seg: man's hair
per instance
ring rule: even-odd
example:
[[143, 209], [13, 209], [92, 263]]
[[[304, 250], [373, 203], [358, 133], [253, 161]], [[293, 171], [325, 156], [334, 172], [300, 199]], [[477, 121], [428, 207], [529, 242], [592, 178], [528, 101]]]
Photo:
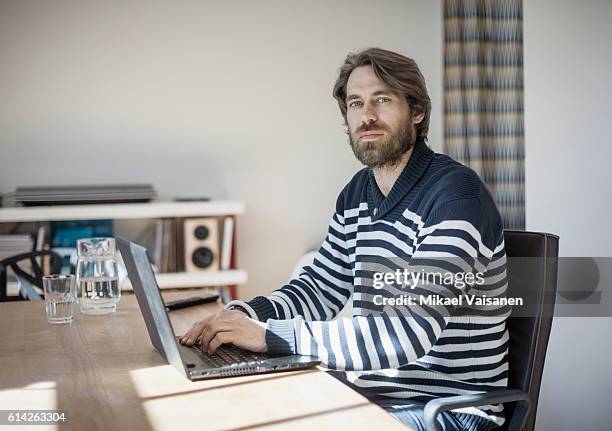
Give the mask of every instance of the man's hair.
[[415, 113], [424, 113], [424, 118], [416, 127], [416, 133], [417, 139], [427, 139], [431, 109], [431, 101], [428, 94], [424, 78], [414, 60], [397, 53], [379, 48], [369, 48], [358, 52], [349, 53], [340, 69], [338, 77], [333, 89], [333, 96], [337, 101], [342, 114], [346, 123], [347, 105], [346, 101], [347, 83], [350, 75], [355, 68], [363, 66], [370, 65], [377, 77], [392, 89], [406, 98], [411, 110], [411, 116]]

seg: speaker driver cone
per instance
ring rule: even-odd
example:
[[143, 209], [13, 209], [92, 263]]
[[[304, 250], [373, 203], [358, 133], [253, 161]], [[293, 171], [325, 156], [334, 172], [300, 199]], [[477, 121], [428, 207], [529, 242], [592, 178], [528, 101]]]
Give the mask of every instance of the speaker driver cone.
[[195, 266], [199, 268], [206, 268], [210, 266], [213, 262], [214, 256], [212, 251], [207, 247], [200, 247], [193, 251], [192, 256], [192, 261]]

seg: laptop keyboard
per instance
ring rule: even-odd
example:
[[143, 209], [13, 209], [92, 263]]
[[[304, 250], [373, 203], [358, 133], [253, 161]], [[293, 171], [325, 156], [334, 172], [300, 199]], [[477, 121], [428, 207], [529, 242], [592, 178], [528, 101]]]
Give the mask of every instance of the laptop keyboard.
[[217, 367], [242, 365], [246, 364], [253, 365], [261, 362], [263, 358], [261, 355], [242, 349], [232, 345], [223, 345], [218, 348], [213, 355], [209, 355], [201, 349], [201, 344], [197, 343], [192, 346], [192, 349], [205, 361]]

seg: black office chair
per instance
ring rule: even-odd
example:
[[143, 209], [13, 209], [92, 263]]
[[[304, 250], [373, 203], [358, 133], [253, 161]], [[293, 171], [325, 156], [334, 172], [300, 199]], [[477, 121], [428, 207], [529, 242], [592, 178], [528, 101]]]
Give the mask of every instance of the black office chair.
[[506, 421], [500, 430], [517, 431], [534, 431], [540, 387], [548, 341], [552, 324], [557, 283], [558, 236], [552, 234], [510, 230], [504, 231], [506, 252], [508, 259], [507, 273], [508, 279], [508, 297], [518, 297], [529, 298], [520, 312], [512, 313], [507, 322], [510, 340], [509, 347], [509, 364], [508, 389], [479, 394], [439, 398], [427, 403], [424, 410], [424, 417], [428, 431], [439, 431], [440, 427], [436, 419], [440, 412], [453, 409], [503, 403], [506, 414]]
[[[0, 301], [5, 301], [7, 298], [7, 271], [10, 267], [21, 283], [20, 294], [20, 299], [31, 300], [41, 300], [42, 298], [32, 286], [36, 286], [43, 290], [42, 278], [44, 273], [38, 262], [40, 258], [47, 256], [50, 258], [51, 273], [55, 274], [60, 272], [62, 264], [62, 257], [53, 251], [45, 250], [24, 253], [6, 258], [0, 261]], [[21, 265], [27, 262], [29, 265], [29, 269], [25, 269]]]

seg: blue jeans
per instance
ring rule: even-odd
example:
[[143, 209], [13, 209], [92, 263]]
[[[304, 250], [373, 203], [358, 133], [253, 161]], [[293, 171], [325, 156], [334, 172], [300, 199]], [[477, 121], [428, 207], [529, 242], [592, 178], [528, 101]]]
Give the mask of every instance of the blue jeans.
[[[370, 400], [383, 408], [398, 420], [412, 428], [416, 431], [426, 431], [424, 417], [424, 404], [415, 401], [383, 397], [375, 397]], [[469, 414], [450, 412], [449, 411], [438, 414], [437, 419], [442, 431], [489, 431], [497, 428], [496, 424], [483, 417]]]

